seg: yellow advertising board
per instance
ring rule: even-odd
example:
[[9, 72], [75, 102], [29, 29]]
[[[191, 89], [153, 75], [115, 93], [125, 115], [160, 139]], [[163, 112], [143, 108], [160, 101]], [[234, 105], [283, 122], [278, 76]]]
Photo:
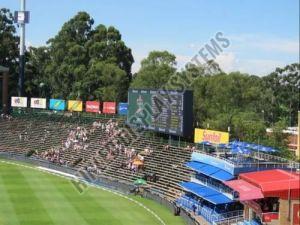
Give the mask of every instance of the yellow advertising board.
[[83, 103], [82, 101], [70, 100], [68, 102], [68, 110], [70, 111], [74, 111], [81, 112], [83, 109]]
[[227, 132], [216, 131], [214, 130], [200, 129], [196, 128], [195, 131], [194, 137], [194, 141], [195, 143], [199, 143], [205, 141], [207, 141], [214, 144], [228, 144], [229, 142], [229, 133]]

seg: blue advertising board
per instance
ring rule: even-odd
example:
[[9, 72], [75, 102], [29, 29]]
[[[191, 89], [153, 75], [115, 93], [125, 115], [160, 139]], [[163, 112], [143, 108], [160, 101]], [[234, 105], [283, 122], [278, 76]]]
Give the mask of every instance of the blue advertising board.
[[119, 103], [118, 108], [118, 114], [121, 115], [127, 115], [128, 111], [128, 103]]
[[65, 100], [57, 99], [50, 99], [50, 103], [49, 108], [53, 110], [61, 111], [65, 110], [66, 106], [66, 104]]
[[[207, 164], [221, 169], [228, 172], [233, 175], [237, 175], [241, 173], [256, 171], [261, 170], [270, 169], [270, 167], [263, 166], [259, 167], [257, 163], [251, 163], [247, 162], [243, 163], [243, 161], [234, 163], [229, 161], [222, 158], [219, 158], [202, 153], [197, 152], [193, 152], [192, 155], [192, 161], [195, 161]], [[273, 168], [278, 168], [276, 167], [275, 167]]]
[[214, 166], [230, 173], [231, 174], [235, 175], [236, 174], [235, 165], [227, 161], [220, 159], [222, 158], [217, 158], [206, 154], [195, 152], [193, 152], [192, 155], [192, 161], [196, 161], [204, 163], [210, 165]]

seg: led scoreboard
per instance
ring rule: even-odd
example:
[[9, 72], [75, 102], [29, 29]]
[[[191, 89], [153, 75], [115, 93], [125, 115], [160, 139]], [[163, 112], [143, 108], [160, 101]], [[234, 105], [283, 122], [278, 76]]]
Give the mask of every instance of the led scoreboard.
[[181, 136], [191, 136], [193, 129], [193, 92], [188, 90], [184, 91], [168, 90], [153, 90], [129, 89], [128, 96], [128, 108], [127, 123], [128, 125], [158, 132]]

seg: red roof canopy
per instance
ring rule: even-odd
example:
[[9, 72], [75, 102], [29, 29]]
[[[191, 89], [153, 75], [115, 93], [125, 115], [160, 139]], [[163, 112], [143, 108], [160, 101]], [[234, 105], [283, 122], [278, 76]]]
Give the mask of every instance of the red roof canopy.
[[261, 189], [251, 184], [244, 180], [240, 179], [238, 180], [236, 180], [224, 182], [224, 183], [239, 193], [239, 199], [240, 201], [244, 201], [256, 199], [264, 198], [264, 196], [261, 191]]
[[240, 174], [240, 178], [258, 187], [260, 187], [265, 197], [276, 197], [287, 198], [289, 194], [293, 198], [300, 198], [300, 174], [288, 172], [283, 170], [275, 169], [274, 170], [270, 170], [254, 172]]

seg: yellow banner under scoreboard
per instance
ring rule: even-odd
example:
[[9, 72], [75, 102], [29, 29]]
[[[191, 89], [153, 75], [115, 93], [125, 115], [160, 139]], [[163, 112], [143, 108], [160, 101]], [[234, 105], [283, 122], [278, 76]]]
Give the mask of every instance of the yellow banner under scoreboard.
[[75, 111], [79, 112], [83, 111], [83, 103], [82, 101], [70, 100], [68, 102], [68, 110], [71, 111]]
[[196, 128], [195, 131], [194, 137], [194, 141], [195, 143], [199, 143], [205, 141], [207, 141], [214, 144], [228, 144], [229, 142], [229, 133], [227, 132], [216, 131], [214, 130], [200, 129]]

